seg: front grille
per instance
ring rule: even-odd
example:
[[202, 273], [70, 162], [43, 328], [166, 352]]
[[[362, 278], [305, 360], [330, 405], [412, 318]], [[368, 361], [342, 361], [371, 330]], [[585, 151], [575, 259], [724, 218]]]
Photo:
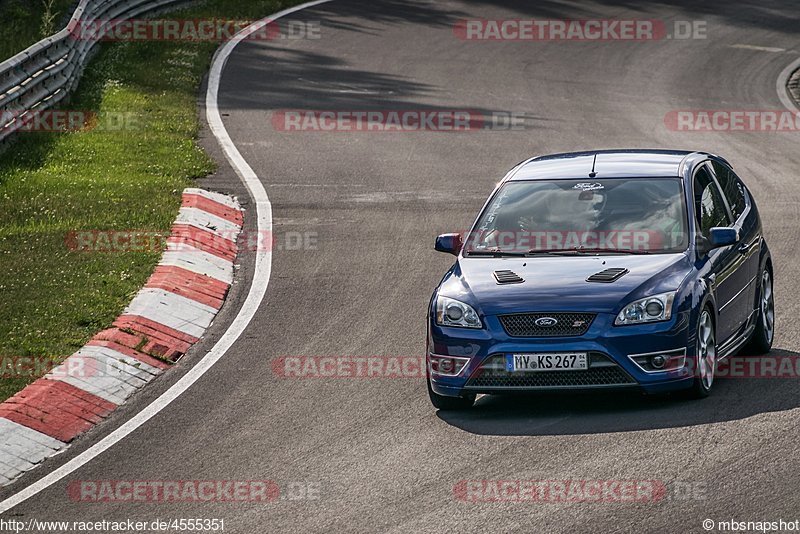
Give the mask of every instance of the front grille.
[[[595, 317], [593, 313], [522, 313], [518, 314], [499, 315], [499, 319], [505, 331], [512, 337], [561, 337], [580, 336], [586, 333]], [[552, 322], [546, 319], [552, 319], [557, 322], [548, 326]]]
[[509, 372], [505, 370], [505, 355], [499, 354], [488, 358], [472, 376], [465, 387], [476, 389], [503, 389], [507, 388], [530, 389], [567, 388], [629, 386], [637, 384], [633, 378], [607, 356], [598, 352], [589, 352], [589, 370]]

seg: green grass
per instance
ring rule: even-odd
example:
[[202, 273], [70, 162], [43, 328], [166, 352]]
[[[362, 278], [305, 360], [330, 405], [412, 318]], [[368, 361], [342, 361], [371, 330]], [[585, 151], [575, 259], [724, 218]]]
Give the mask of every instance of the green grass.
[[[67, 232], [85, 230], [141, 230], [167, 232], [178, 210], [181, 190], [214, 170], [214, 163], [195, 143], [199, 125], [196, 109], [197, 90], [217, 44], [205, 42], [133, 42], [105, 44], [89, 66], [72, 101], [61, 108], [107, 112], [135, 112], [139, 128], [134, 131], [105, 131], [97, 129], [72, 133], [22, 133], [0, 160], [0, 357], [49, 357], [58, 361], [71, 354], [100, 330], [108, 327], [146, 280], [160, 257], [160, 252], [101, 253], [72, 251], [64, 244]], [[293, 2], [232, 0], [212, 0], [204, 5], [170, 15], [176, 18], [220, 17], [246, 19], [267, 16]], [[8, 398], [33, 378], [0, 378], [0, 400]]]
[[74, 7], [74, 0], [0, 0], [0, 57], [0, 62], [12, 56], [45, 37], [49, 36], [60, 29], [58, 25], [66, 20]]

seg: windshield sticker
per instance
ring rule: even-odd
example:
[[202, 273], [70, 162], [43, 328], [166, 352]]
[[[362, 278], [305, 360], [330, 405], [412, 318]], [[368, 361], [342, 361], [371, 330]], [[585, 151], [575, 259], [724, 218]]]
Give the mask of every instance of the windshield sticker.
[[601, 190], [605, 187], [600, 183], [590, 183], [585, 182], [581, 183], [578, 183], [573, 186], [573, 189], [579, 189], [585, 191]]
[[489, 230], [492, 225], [503, 202], [508, 195], [507, 189], [504, 189], [499, 192], [497, 197], [488, 208], [485, 220], [478, 229], [485, 232]]

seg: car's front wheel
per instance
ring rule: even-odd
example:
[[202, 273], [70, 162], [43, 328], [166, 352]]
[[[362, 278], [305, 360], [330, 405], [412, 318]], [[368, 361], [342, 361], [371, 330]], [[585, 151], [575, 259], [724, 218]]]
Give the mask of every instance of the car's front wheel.
[[759, 355], [767, 353], [771, 349], [774, 336], [775, 322], [775, 317], [772, 276], [769, 269], [765, 268], [762, 273], [761, 279], [758, 318], [757, 324], [746, 349], [749, 355]]
[[715, 330], [710, 310], [706, 307], [701, 313], [698, 323], [696, 340], [695, 375], [694, 383], [692, 389], [692, 396], [695, 398], [703, 398], [709, 396], [714, 379], [717, 361], [717, 351], [715, 337]]
[[476, 398], [476, 394], [469, 395], [462, 397], [455, 397], [439, 395], [433, 391], [430, 382], [428, 378], [427, 383], [428, 391], [430, 399], [435, 408], [446, 411], [465, 410], [473, 406]]

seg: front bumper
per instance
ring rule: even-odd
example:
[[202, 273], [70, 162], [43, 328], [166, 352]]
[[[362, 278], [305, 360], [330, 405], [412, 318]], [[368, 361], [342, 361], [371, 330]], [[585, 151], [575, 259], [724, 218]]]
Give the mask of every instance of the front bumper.
[[[429, 318], [428, 354], [429, 372], [431, 354], [468, 358], [467, 364], [457, 376], [431, 375], [431, 388], [440, 395], [457, 396], [474, 393], [506, 393], [528, 391], [602, 389], [640, 389], [648, 393], [673, 391], [690, 387], [694, 378], [689, 357], [682, 369], [667, 371], [647, 372], [634, 362], [628, 355], [674, 350], [689, 347], [689, 313], [676, 313], [670, 321], [639, 325], [613, 326], [615, 315], [598, 313], [587, 331], [579, 337], [512, 337], [506, 332], [497, 316], [483, 316], [485, 329], [472, 329], [437, 326], [433, 318]], [[508, 372], [503, 369], [504, 356], [509, 353], [589, 352], [589, 369], [577, 371]]]

